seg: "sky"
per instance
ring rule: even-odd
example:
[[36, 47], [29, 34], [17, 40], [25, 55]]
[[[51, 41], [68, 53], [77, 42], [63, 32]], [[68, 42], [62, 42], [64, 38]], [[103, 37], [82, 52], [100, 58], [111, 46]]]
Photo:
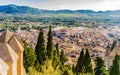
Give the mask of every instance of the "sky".
[[0, 0], [0, 5], [6, 5], [11, 4], [20, 5], [33, 7], [41, 9], [56, 10], [63, 9], [67, 9], [76, 10], [85, 9], [99, 11], [114, 10], [120, 10], [120, 0]]

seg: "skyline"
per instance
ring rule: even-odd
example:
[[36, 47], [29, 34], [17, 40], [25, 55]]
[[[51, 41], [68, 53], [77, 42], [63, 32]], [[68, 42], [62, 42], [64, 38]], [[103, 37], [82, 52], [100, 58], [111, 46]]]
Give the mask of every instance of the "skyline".
[[63, 9], [78, 10], [82, 9], [87, 10], [85, 9], [90, 10], [99, 11], [114, 10], [120, 10], [120, 0], [75, 0], [77, 1], [69, 0], [33, 0], [35, 1], [31, 0], [20, 0], [22, 1], [18, 0], [3, 0], [5, 1], [0, 0], [0, 5], [4, 5], [13, 4], [23, 6], [27, 6], [36, 8], [40, 9], [55, 10]]

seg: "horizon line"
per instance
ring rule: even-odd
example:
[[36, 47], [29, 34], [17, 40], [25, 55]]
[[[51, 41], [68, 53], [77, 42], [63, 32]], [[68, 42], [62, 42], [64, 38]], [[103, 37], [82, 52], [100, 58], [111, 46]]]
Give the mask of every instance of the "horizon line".
[[66, 9], [67, 8], [63, 9], [46, 9], [34, 7], [27, 5], [15, 4], [2, 4], [4, 5], [0, 5], [1, 6], [13, 5], [18, 6], [24, 6], [37, 9], [40, 10], [47, 10], [52, 11], [65, 10], [75, 11], [80, 10], [90, 10], [95, 12], [99, 12], [102, 11], [100, 12], [111, 11], [116, 11], [120, 10], [120, 9], [111, 10], [113, 9], [109, 10], [111, 9], [105, 10], [101, 10], [89, 9], [68, 9], [70, 8]]

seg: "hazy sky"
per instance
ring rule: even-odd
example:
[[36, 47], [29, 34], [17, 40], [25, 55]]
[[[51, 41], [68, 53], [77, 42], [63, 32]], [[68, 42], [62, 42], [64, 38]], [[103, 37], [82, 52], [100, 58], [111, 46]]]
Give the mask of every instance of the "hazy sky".
[[37, 8], [42, 9], [48, 9], [52, 10], [55, 9], [53, 10], [62, 9], [69, 9], [73, 10], [82, 9], [89, 9], [97, 11], [100, 10], [104, 10], [102, 11], [107, 10], [119, 10], [120, 8], [120, 0], [0, 0], [0, 5], [13, 4], [20, 5], [24, 5]]

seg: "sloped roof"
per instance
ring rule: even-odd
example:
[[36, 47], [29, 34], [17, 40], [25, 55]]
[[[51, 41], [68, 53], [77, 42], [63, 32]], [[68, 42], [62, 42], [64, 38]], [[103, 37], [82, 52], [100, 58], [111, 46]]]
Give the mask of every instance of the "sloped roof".
[[10, 52], [8, 45], [5, 43], [1, 43], [0, 41], [0, 57], [3, 61], [8, 62], [13, 62], [13, 60], [12, 60], [9, 50]]
[[13, 34], [13, 33], [8, 30], [7, 30], [3, 32], [0, 37], [0, 42], [8, 42], [8, 41]]
[[115, 57], [116, 54], [120, 55], [120, 47], [118, 47], [114, 48], [114, 49], [110, 54], [109, 56], [111, 57]]
[[15, 34], [14, 33], [10, 39], [9, 39], [8, 43], [15, 51], [16, 52], [23, 52], [24, 49], [23, 48], [22, 43], [21, 45], [20, 40], [19, 41]]

